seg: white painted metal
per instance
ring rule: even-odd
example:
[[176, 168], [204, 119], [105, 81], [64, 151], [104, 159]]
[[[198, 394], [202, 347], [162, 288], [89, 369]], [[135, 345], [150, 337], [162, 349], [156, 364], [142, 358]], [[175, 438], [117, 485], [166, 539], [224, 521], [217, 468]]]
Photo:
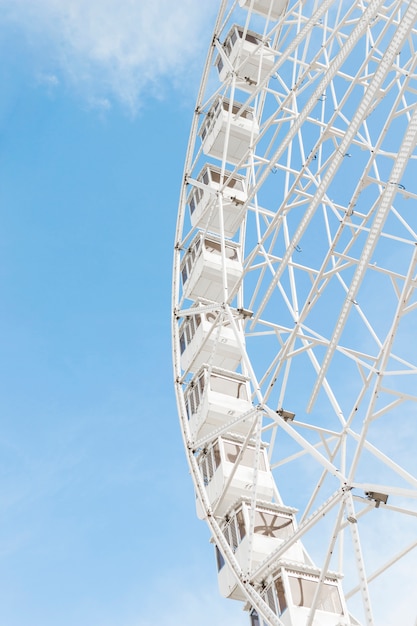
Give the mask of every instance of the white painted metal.
[[[179, 341], [181, 356], [181, 370], [195, 372], [205, 363], [227, 370], [235, 370], [240, 363], [242, 354], [241, 344], [245, 340], [241, 328], [241, 319], [236, 320], [240, 333], [240, 341], [229, 324], [228, 320], [223, 317], [221, 310], [207, 310], [204, 301], [198, 300], [188, 316], [183, 319], [179, 328]], [[194, 313], [196, 308], [200, 309], [198, 313]]]
[[225, 39], [223, 47], [216, 60], [216, 66], [218, 70], [221, 82], [228, 81], [231, 74], [236, 73], [236, 88], [240, 89], [244, 91], [252, 92], [260, 83], [266, 79], [272, 70], [275, 60], [274, 54], [270, 46], [268, 41], [263, 41], [262, 36], [255, 32], [246, 30], [242, 26], [234, 25], [229, 32]]
[[221, 168], [210, 164], [206, 164], [198, 175], [196, 181], [188, 181], [193, 185], [188, 200], [192, 225], [201, 230], [206, 230], [220, 235], [221, 231], [217, 201], [218, 194], [222, 194], [223, 214], [223, 228], [225, 237], [233, 237], [243, 221], [246, 210], [244, 206], [247, 199], [246, 183], [245, 177], [238, 175], [233, 175], [227, 170], [222, 175]]
[[[243, 572], [249, 572], [257, 568], [272, 551], [284, 544], [286, 540], [293, 534], [296, 524], [294, 517], [295, 510], [275, 503], [256, 501], [253, 533], [251, 537], [251, 500], [241, 497], [226, 514], [224, 522], [221, 527], [226, 539], [233, 549], [236, 558]], [[218, 573], [220, 591], [223, 596], [234, 599], [242, 599], [242, 592], [238, 586], [234, 575], [226, 562]], [[289, 547], [283, 554], [284, 560], [305, 565], [312, 565], [299, 540]], [[264, 578], [261, 574], [256, 580], [260, 584]]]
[[[383, 626], [415, 624], [414, 575], [417, 568], [417, 458], [413, 451], [417, 410], [417, 221], [416, 152], [417, 134], [417, 0], [221, 0], [200, 89], [187, 152], [176, 236], [173, 299], [174, 365], [178, 406], [186, 449], [197, 496], [198, 515], [207, 521], [223, 565], [219, 572], [219, 587], [225, 596], [245, 601], [253, 626]], [[218, 366], [231, 371], [231, 377], [249, 378], [252, 397], [249, 404], [230, 407], [231, 392], [215, 398], [208, 391], [192, 415], [187, 415], [193, 376], [203, 365], [206, 377]], [[256, 532], [256, 508], [264, 497], [269, 507], [296, 507], [299, 511], [291, 536], [273, 546]], [[186, 252], [205, 237], [218, 241], [216, 263], [205, 256], [190, 265]], [[229, 436], [251, 455], [253, 467], [243, 464], [244, 451], [231, 463], [224, 454]], [[229, 528], [240, 505], [245, 509], [245, 537], [237, 544]], [[217, 445], [219, 462], [209, 481], [201, 467]], [[233, 275], [229, 260], [231, 246], [235, 249], [240, 265]], [[227, 183], [236, 178], [243, 192], [233, 197]], [[194, 322], [196, 305], [202, 313], [192, 335], [185, 328]], [[295, 586], [306, 590], [309, 601], [294, 598]], [[181, 271], [186, 264], [192, 270], [182, 284]], [[215, 172], [215, 179], [203, 180], [203, 172]], [[195, 207], [189, 216], [187, 202]]]
[[[319, 572], [313, 568], [304, 568], [300, 570], [293, 568], [289, 564], [285, 564], [279, 570], [267, 587], [263, 595], [266, 601], [275, 611], [280, 612], [279, 606], [281, 605], [281, 619], [284, 626], [303, 626], [308, 622], [309, 610], [315, 595], [319, 590]], [[343, 598], [340, 582], [337, 577], [327, 576], [324, 580], [314, 623], [318, 626], [349, 626], [353, 623], [348, 614]], [[283, 586], [281, 593], [277, 593], [277, 580]], [[285, 596], [285, 607], [279, 600]]]
[[[269, 468], [265, 449], [260, 450], [259, 467], [255, 468], [256, 450], [254, 443], [248, 443], [236, 437], [223, 436], [218, 438], [209, 446], [198, 455], [198, 464], [206, 485], [207, 495], [215, 515], [221, 518], [235, 501], [243, 495], [250, 497], [255, 488], [258, 498], [269, 501], [273, 498], [275, 487], [273, 478]], [[205, 518], [206, 514], [197, 498], [197, 513], [200, 518]], [[255, 486], [255, 472], [257, 476], [257, 482]]]
[[[211, 235], [205, 235], [198, 233], [192, 242], [183, 258], [181, 266], [181, 272], [184, 294], [186, 298], [195, 300], [199, 298], [219, 302], [223, 302], [223, 286], [222, 279], [224, 270], [226, 276], [228, 290], [233, 290], [242, 277], [243, 271], [240, 254], [240, 246], [232, 241], [222, 243], [220, 239]], [[224, 252], [224, 259], [222, 252], [222, 247]]]
[[281, 16], [285, 9], [287, 4], [288, 4], [288, 0], [273, 0], [272, 2], [269, 0], [239, 0], [239, 5], [247, 9], [251, 9], [255, 12], [260, 14], [273, 20], [277, 20]]
[[228, 163], [237, 164], [246, 158], [251, 143], [258, 137], [259, 127], [252, 107], [242, 108], [240, 103], [236, 102], [232, 103], [226, 98], [219, 97], [213, 104], [206, 116], [201, 126], [200, 133], [204, 153], [221, 160], [224, 154]]
[[[225, 427], [229, 424], [232, 432], [247, 435], [252, 428], [254, 417], [253, 405], [250, 399], [250, 388], [248, 378], [233, 372], [203, 365], [187, 386], [184, 392], [185, 403], [190, 422], [190, 430], [192, 438], [196, 441], [215, 433], [220, 427]], [[243, 416], [243, 420], [235, 421], [239, 416]]]

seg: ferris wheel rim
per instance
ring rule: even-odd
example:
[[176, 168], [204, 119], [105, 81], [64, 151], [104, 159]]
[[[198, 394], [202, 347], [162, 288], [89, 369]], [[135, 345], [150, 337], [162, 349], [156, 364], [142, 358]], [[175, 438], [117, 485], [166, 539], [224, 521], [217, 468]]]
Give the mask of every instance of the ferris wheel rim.
[[[228, 560], [228, 564], [234, 572], [237, 583], [244, 591], [252, 604], [258, 608], [265, 619], [272, 624], [278, 624], [282, 623], [266, 604], [262, 605], [259, 598], [259, 594], [253, 591], [252, 582], [261, 570], [257, 569], [251, 581], [246, 580], [236, 563], [233, 551], [225, 540], [218, 522], [215, 518], [212, 507], [206, 493], [206, 487], [202, 478], [195, 455], [195, 446], [200, 442], [191, 437], [186, 417], [187, 413], [184, 403], [183, 388], [186, 377], [180, 363], [178, 331], [178, 318], [185, 318], [185, 313], [190, 315], [190, 309], [184, 308], [184, 298], [180, 299], [180, 267], [183, 256], [182, 246], [187, 239], [182, 236], [187, 202], [187, 184], [193, 167], [193, 156], [198, 138], [198, 127], [204, 101], [203, 96], [216, 47], [215, 35], [207, 57], [203, 74], [204, 82], [200, 87], [196, 109], [194, 114], [184, 171], [184, 184], [181, 192], [180, 205], [180, 215], [177, 226], [174, 267], [173, 290], [173, 305], [174, 315], [173, 330], [174, 342], [173, 355], [177, 397], [184, 441], [196, 491], [206, 512], [206, 520], [216, 542], [222, 549]], [[342, 471], [335, 464], [329, 460], [305, 439], [302, 439], [302, 447], [309, 450], [311, 454], [326, 471], [334, 476], [340, 484], [339, 490], [333, 494], [332, 499], [333, 506], [342, 502], [354, 512], [352, 489], [361, 489], [364, 493], [381, 495], [377, 490], [378, 484], [361, 482], [354, 479], [354, 462], [349, 475]], [[301, 442], [301, 437], [290, 422], [280, 418], [279, 412], [260, 401], [254, 409], [254, 414], [264, 413], [284, 431]], [[233, 326], [238, 318], [232, 305], [238, 285], [228, 298], [223, 299], [217, 306], [217, 311]], [[397, 34], [397, 41], [404, 41], [413, 27], [417, 14], [417, 1], [409, 2], [408, 15], [408, 21], [403, 22], [402, 31]], [[400, 192], [401, 172], [397, 176], [392, 176], [382, 193], [388, 203], [391, 207], [394, 197]], [[409, 126], [409, 134], [404, 138], [402, 151], [405, 170], [405, 158], [410, 155], [410, 148], [415, 138], [414, 124], [417, 119], [416, 109], [414, 109], [414, 116]], [[281, 269], [283, 273], [291, 263], [295, 248], [301, 238], [296, 233], [291, 241], [286, 254], [281, 261]], [[414, 489], [410, 488], [407, 492], [398, 488], [385, 495], [394, 493], [415, 497], [416, 478], [403, 469], [403, 477], [414, 485]], [[372, 443], [367, 441], [367, 433], [366, 428], [360, 433], [353, 432], [353, 438], [359, 436], [360, 440], [357, 447], [358, 458], [363, 446], [367, 447], [368, 451], [372, 448]], [[318, 374], [314, 395], [312, 396], [310, 409], [316, 400], [318, 391], [326, 382], [326, 368], [324, 367]], [[379, 78], [374, 81], [373, 91], [368, 91], [370, 105], [383, 82], [386, 76], [382, 67]], [[339, 152], [335, 151], [336, 159], [342, 163], [346, 156], [344, 150], [350, 146], [352, 140], [348, 137], [344, 142], [340, 143], [338, 148]], [[369, 19], [368, 15], [384, 5], [384, 0], [375, 0], [368, 4], [363, 24]], [[268, 175], [265, 167], [265, 180], [260, 179], [252, 189], [250, 198], [247, 202], [247, 207], [264, 183]], [[388, 67], [392, 58], [397, 54], [398, 45], [393, 45], [392, 49], [387, 50], [385, 56], [385, 65]], [[218, 16], [214, 33], [216, 33], [226, 10], [227, 2], [223, 0]], [[271, 293], [279, 283], [281, 276], [276, 269], [270, 284]], [[319, 8], [324, 13], [333, 4], [333, 0], [326, 0]], [[377, 508], [387, 505], [381, 500], [374, 500], [369, 496], [372, 506]], [[263, 307], [255, 313], [252, 323], [254, 325], [261, 319]], [[259, 390], [259, 382], [253, 370], [250, 374], [254, 387]], [[261, 247], [257, 247], [257, 251], [253, 250], [247, 264], [249, 268]], [[410, 261], [410, 273], [408, 286], [404, 283], [404, 294], [409, 289], [413, 278]], [[277, 158], [275, 152], [269, 161], [270, 171], [274, 168]], [[350, 524], [356, 532], [357, 513], [353, 512], [350, 517], [355, 520]], [[221, 162], [222, 173], [226, 171], [227, 162], [224, 155]], [[356, 306], [353, 296], [346, 305], [350, 308]], [[267, 229], [263, 235], [265, 244], [268, 240], [269, 235]], [[344, 350], [343, 345], [341, 350], [339, 342], [340, 337], [337, 337], [337, 348], [339, 352]], [[231, 169], [232, 174], [238, 170], [241, 163], [237, 162], [235, 169]], [[293, 337], [299, 340], [303, 333], [297, 335], [293, 329]], [[195, 164], [201, 153], [201, 148], [194, 157]], [[317, 94], [321, 92], [324, 85], [320, 84], [316, 90]], [[264, 298], [266, 304], [270, 298], [267, 291]], [[349, 431], [350, 419], [343, 426]], [[350, 40], [352, 47], [356, 44], [353, 35]], [[352, 127], [351, 136], [359, 130]], [[307, 515], [306, 526], [312, 522]], [[321, 198], [317, 196], [316, 205], [320, 204]], [[291, 342], [287, 342], [287, 349], [291, 350]], [[369, 623], [373, 623], [371, 613], [369, 613]], [[233, 83], [237, 77], [232, 77], [232, 95], [233, 93]], [[264, 87], [258, 87], [259, 94], [263, 91]], [[306, 341], [311, 341], [311, 337], [306, 334]], [[358, 127], [363, 123], [363, 118], [357, 123]], [[327, 182], [322, 185], [325, 193]], [[354, 295], [353, 291], [348, 293], [348, 297]], [[330, 339], [327, 346], [331, 350]], [[314, 24], [311, 17], [309, 24]], [[257, 398], [262, 401], [262, 394]], [[264, 572], [269, 568], [264, 565]], [[310, 162], [314, 157], [309, 155]], [[296, 129], [291, 131], [296, 135]], [[313, 515], [319, 515], [316, 510]], [[248, 103], [252, 97], [248, 96]], [[220, 238], [224, 240], [224, 233]], [[367, 115], [365, 110], [363, 116]], [[415, 545], [412, 541], [410, 545]]]

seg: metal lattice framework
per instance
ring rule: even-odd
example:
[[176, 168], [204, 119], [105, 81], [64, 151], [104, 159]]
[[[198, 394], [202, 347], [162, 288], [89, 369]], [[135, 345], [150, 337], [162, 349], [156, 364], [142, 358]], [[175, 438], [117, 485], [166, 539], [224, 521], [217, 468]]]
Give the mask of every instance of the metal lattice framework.
[[[254, 624], [297, 626], [352, 624], [375, 625], [414, 624], [416, 613], [414, 595], [417, 552], [417, 459], [414, 450], [417, 427], [417, 161], [417, 0], [222, 0], [201, 82], [186, 157], [175, 244], [173, 288], [173, 343], [175, 384], [185, 447], [197, 496], [197, 510], [210, 526], [228, 596], [244, 601]], [[287, 517], [293, 528], [259, 557], [257, 516], [260, 508]], [[315, 583], [310, 601], [294, 600], [295, 576]], [[325, 585], [339, 588], [344, 610], [324, 606]], [[228, 405], [227, 394], [240, 387], [248, 389], [247, 403]], [[216, 377], [226, 392], [213, 400], [208, 382]], [[251, 467], [245, 484], [237, 479], [250, 452]], [[229, 474], [216, 478], [221, 458], [231, 463]], [[231, 532], [234, 516], [239, 520], [239, 505], [248, 517]], [[238, 550], [244, 536], [247, 546], [244, 559]]]

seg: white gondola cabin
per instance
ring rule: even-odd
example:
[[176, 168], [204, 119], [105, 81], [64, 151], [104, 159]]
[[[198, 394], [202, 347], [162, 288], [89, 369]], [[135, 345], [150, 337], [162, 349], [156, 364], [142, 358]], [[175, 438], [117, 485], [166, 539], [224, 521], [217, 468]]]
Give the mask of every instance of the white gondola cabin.
[[[224, 535], [233, 552], [238, 563], [244, 573], [253, 573], [256, 569], [273, 551], [282, 546], [284, 542], [290, 539], [295, 530], [295, 509], [290, 508], [283, 505], [257, 501], [255, 508], [252, 512], [251, 501], [246, 498], [242, 498], [232, 506], [225, 516], [225, 520], [221, 527]], [[225, 597], [244, 601], [246, 599], [236, 582], [235, 576], [226, 564], [219, 568], [219, 559], [217, 556], [219, 586], [221, 594]], [[311, 563], [303, 549], [301, 542], [296, 540], [285, 552], [283, 558], [304, 564]], [[253, 516], [253, 534], [250, 541], [250, 532]], [[218, 550], [216, 546], [216, 554]]]
[[[253, 406], [250, 400], [250, 386], [247, 377], [234, 372], [214, 368], [204, 365], [196, 374], [188, 385], [184, 393], [184, 397], [192, 438], [197, 440], [208, 435], [214, 431], [230, 423], [229, 431], [247, 435], [253, 423]], [[240, 420], [238, 419], [243, 416], [247, 416]]]
[[240, 364], [242, 357], [242, 346], [244, 346], [244, 338], [242, 321], [237, 312], [234, 314], [238, 335], [228, 321], [220, 311], [216, 310], [205, 311], [204, 306], [208, 304], [200, 300], [190, 310], [190, 315], [184, 319], [179, 329], [181, 360], [182, 370], [196, 372], [205, 363], [228, 370], [235, 370]]
[[[202, 141], [204, 153], [222, 161], [224, 153], [226, 161], [233, 164], [237, 164], [244, 161], [250, 146], [259, 135], [259, 126], [254, 114], [253, 108], [249, 107], [242, 109], [242, 104], [235, 101], [231, 107], [228, 99], [219, 96], [215, 101], [208, 112], [202, 124], [199, 132]], [[226, 142], [227, 132], [229, 130], [227, 146]]]
[[206, 164], [196, 178], [203, 186], [194, 186], [189, 194], [188, 201], [192, 225], [202, 230], [207, 230], [220, 235], [220, 217], [218, 205], [218, 195], [221, 190], [223, 217], [223, 227], [225, 236], [230, 238], [234, 236], [242, 222], [245, 214], [244, 205], [247, 199], [245, 178], [237, 174], [232, 174], [228, 171], [224, 172], [223, 180], [221, 177], [221, 169], [213, 165]]
[[[216, 302], [223, 302], [225, 298], [223, 283], [223, 269], [222, 246], [220, 238], [198, 232], [183, 257], [180, 268], [183, 288], [183, 293], [186, 298], [194, 300], [201, 298]], [[243, 271], [239, 244], [230, 240], [224, 242], [224, 260], [228, 294], [233, 290], [241, 278]]]
[[[226, 512], [237, 499], [243, 496], [251, 497], [254, 486], [256, 451], [255, 443], [249, 443], [243, 451], [243, 439], [227, 435], [218, 437], [213, 443], [209, 444], [205, 450], [200, 453], [197, 460], [207, 491], [208, 498], [216, 516], [224, 516]], [[272, 501], [276, 488], [269, 466], [264, 443], [259, 450], [256, 491], [258, 497], [263, 500]], [[206, 516], [197, 498], [197, 515], [202, 519]], [[225, 484], [229, 485], [224, 493]]]
[[265, 17], [273, 20], [277, 20], [285, 11], [288, 4], [288, 0], [239, 0], [239, 5], [245, 9], [249, 9], [252, 7], [253, 11]]
[[273, 67], [275, 60], [274, 54], [268, 41], [263, 41], [261, 35], [251, 31], [245, 31], [242, 26], [234, 25], [230, 30], [225, 39], [223, 46], [223, 50], [226, 60], [221, 53], [218, 55], [215, 63], [219, 73], [220, 80], [223, 82], [227, 80], [233, 70], [237, 72], [236, 87], [244, 91], [251, 92], [269, 75]]
[[[311, 609], [314, 602], [316, 608], [312, 626], [352, 626], [359, 623], [348, 614], [346, 604], [338, 575], [328, 574], [320, 585], [320, 569], [313, 567], [299, 567], [290, 563], [283, 562], [271, 578], [262, 594], [266, 603], [279, 617], [284, 626], [305, 626]], [[317, 602], [314, 601], [317, 593]]]

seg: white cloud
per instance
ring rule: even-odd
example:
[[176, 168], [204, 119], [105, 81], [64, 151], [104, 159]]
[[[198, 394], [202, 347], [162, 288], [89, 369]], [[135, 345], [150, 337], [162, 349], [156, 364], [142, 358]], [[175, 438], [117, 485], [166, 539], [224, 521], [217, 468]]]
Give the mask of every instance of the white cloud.
[[61, 75], [93, 102], [109, 98], [119, 100], [134, 111], [145, 95], [159, 96], [167, 84], [178, 85], [189, 78], [194, 63], [198, 58], [199, 72], [211, 34], [215, 6], [211, 0], [178, 0], [174, 3], [169, 0], [54, 0], [0, 0], [0, 8], [3, 15], [3, 28], [10, 24], [22, 32], [30, 47], [41, 48], [43, 52], [43, 63], [51, 65], [39, 71], [41, 75]]
[[57, 86], [59, 84], [59, 80], [57, 76], [53, 74], [47, 74], [42, 73], [38, 74], [37, 79], [39, 84], [43, 84], [48, 86], [53, 87]]

